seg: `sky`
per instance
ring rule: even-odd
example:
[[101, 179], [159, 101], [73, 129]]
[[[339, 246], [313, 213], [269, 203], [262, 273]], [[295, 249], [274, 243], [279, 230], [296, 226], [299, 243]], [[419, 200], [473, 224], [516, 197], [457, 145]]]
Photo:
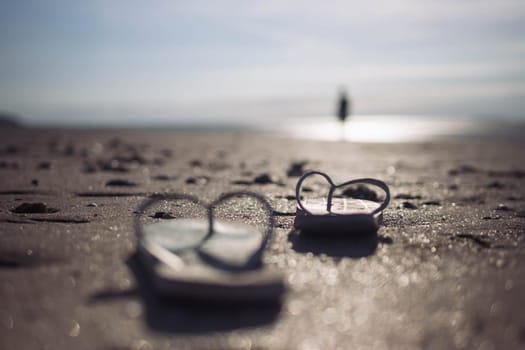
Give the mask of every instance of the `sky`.
[[0, 110], [20, 114], [27, 122], [42, 123], [132, 123], [136, 121], [194, 121], [254, 119], [333, 115], [338, 88], [345, 87], [351, 96], [354, 114], [468, 116], [525, 118], [525, 3], [521, 0], [454, 0], [314, 1], [270, 0], [260, 1], [238, 0], [208, 1], [97, 0], [89, 1], [52, 0], [1, 0], [0, 5]]

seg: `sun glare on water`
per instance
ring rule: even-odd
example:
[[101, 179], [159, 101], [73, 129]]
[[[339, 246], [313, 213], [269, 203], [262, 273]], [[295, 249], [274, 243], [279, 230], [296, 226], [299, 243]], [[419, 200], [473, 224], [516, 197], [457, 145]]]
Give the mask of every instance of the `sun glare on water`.
[[293, 123], [290, 128], [290, 132], [293, 137], [321, 140], [332, 141], [375, 142], [410, 142], [427, 140], [442, 136], [450, 136], [462, 134], [468, 131], [472, 131], [475, 126], [472, 122], [466, 120], [442, 119], [422, 117], [398, 116], [355, 116], [343, 125], [335, 120], [323, 120], [317, 119], [310, 121]]

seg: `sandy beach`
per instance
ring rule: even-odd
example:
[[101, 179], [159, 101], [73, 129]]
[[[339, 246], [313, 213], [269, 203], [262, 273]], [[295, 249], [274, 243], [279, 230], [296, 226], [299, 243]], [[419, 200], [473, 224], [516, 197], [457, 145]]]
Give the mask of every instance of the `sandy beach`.
[[[301, 140], [243, 131], [121, 130], [80, 130], [5, 128], [0, 131], [0, 349], [12, 349], [440, 349], [508, 349], [525, 347], [525, 315], [521, 310], [525, 288], [525, 142], [481, 139], [382, 144]], [[265, 263], [282, 271], [287, 291], [281, 305], [222, 305], [160, 299], [153, 294], [149, 281], [136, 258], [132, 220], [137, 204], [156, 193], [183, 192], [210, 202], [223, 192], [245, 189], [263, 194], [272, 203], [277, 221], [274, 237], [265, 254]], [[382, 178], [390, 187], [393, 197], [376, 238], [365, 240], [304, 238], [293, 231], [297, 174], [290, 171], [294, 164], [303, 170], [322, 169], [338, 182], [359, 177]], [[23, 203], [45, 203], [45, 207], [22, 207]]]

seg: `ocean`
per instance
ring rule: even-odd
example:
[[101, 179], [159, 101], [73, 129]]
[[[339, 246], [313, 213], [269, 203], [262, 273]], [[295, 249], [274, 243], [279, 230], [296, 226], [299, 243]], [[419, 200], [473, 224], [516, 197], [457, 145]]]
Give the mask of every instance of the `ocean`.
[[30, 126], [47, 127], [83, 128], [148, 129], [174, 129], [207, 131], [212, 130], [244, 130], [276, 134], [285, 137], [330, 141], [367, 142], [375, 143], [382, 142], [419, 142], [449, 139], [466, 139], [525, 140], [525, 118], [473, 116], [383, 115], [352, 115], [343, 125], [333, 116], [278, 117], [214, 118], [208, 117], [192, 118], [163, 116], [158, 118], [153, 114], [146, 117], [132, 116], [124, 118], [120, 116], [111, 116], [88, 118], [74, 118], [26, 123]]
[[495, 119], [489, 119], [470, 117], [409, 116], [391, 115], [358, 115], [352, 117], [343, 124], [333, 118], [313, 118], [309, 120], [290, 120], [281, 131], [286, 134], [298, 138], [302, 138], [331, 141], [376, 142], [416, 142], [459, 138], [463, 139], [468, 138], [477, 139], [482, 138], [516, 140], [525, 140], [525, 120]]

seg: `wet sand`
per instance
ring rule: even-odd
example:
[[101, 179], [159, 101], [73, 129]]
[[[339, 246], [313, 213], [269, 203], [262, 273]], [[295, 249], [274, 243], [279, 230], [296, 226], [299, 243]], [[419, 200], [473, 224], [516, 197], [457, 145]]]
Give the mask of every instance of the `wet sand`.
[[[0, 349], [386, 349], [525, 348], [525, 315], [521, 310], [525, 288], [525, 142], [478, 140], [455, 140], [400, 144], [366, 144], [294, 140], [247, 132], [71, 130], [0, 129]], [[222, 192], [246, 189], [266, 195], [278, 215], [274, 238], [266, 253], [265, 262], [282, 271], [289, 291], [280, 305], [215, 305], [157, 298], [134, 253], [135, 241], [131, 218], [138, 203], [157, 192], [185, 192], [211, 202]], [[295, 175], [293, 164], [303, 162], [303, 169], [323, 169], [338, 182], [357, 177], [375, 177], [389, 183], [393, 198], [377, 237], [358, 241], [305, 238], [293, 232]], [[22, 203], [45, 203], [45, 207], [21, 208], [37, 213], [13, 213]]]

